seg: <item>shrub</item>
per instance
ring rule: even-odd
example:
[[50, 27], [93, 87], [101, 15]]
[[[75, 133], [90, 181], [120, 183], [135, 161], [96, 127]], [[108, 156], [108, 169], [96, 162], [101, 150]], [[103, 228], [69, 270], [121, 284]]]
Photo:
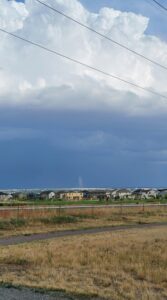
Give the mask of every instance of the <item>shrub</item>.
[[54, 216], [50, 218], [44, 218], [40, 219], [41, 221], [42, 222], [46, 224], [59, 224], [72, 223], [76, 223], [78, 221], [77, 217], [73, 216]]
[[5, 221], [0, 221], [0, 229], [8, 229], [9, 227], [9, 222]]
[[18, 218], [14, 218], [10, 220], [11, 225], [13, 225], [15, 227], [20, 227], [26, 225], [26, 220], [22, 218], [20, 218], [16, 219]]
[[0, 229], [3, 230], [11, 229], [19, 227], [26, 225], [26, 220], [24, 219], [19, 218], [21, 219], [12, 218], [14, 219], [8, 220], [0, 221]]

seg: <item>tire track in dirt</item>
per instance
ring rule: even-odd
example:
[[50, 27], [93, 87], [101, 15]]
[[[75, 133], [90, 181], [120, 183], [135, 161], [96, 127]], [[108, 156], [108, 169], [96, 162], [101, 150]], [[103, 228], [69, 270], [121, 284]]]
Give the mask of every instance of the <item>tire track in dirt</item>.
[[74, 236], [90, 234], [95, 234], [108, 232], [112, 232], [125, 230], [136, 229], [151, 228], [156, 227], [167, 226], [167, 222], [163, 223], [159, 223], [141, 224], [127, 225], [117, 226], [113, 226], [94, 228], [85, 229], [73, 230], [67, 230], [54, 232], [42, 233], [27, 235], [20, 235], [1, 238], [0, 239], [0, 246], [5, 246], [16, 245], [20, 244], [46, 240], [59, 238], [64, 237]]

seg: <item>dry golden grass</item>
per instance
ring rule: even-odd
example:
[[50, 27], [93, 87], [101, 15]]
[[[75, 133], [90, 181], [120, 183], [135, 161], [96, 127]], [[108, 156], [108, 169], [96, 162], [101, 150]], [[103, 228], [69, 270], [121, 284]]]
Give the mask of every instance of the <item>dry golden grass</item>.
[[[123, 210], [120, 208], [111, 208], [83, 209], [85, 210], [79, 209], [61, 210], [57, 209], [57, 210], [22, 211], [20, 210], [18, 215], [18, 211], [12, 212], [10, 211], [0, 212], [0, 236], [6, 236], [22, 234], [27, 234], [53, 231], [71, 229], [77, 229], [93, 227], [109, 226], [113, 226], [131, 224], [140, 223], [163, 222], [167, 222], [167, 208], [151, 207], [144, 207], [144, 211], [142, 207], [138, 207], [136, 208], [123, 208]], [[72, 216], [77, 219], [77, 222], [64, 222], [58, 224], [50, 222], [44, 222], [41, 220], [51, 218], [54, 216]], [[3, 228], [3, 221], [11, 220], [9, 218], [13, 218], [17, 219], [17, 217], [22, 220], [25, 220], [25, 223], [20, 226], [13, 226], [10, 228]]]
[[55, 215], [83, 215], [99, 217], [109, 217], [113, 215], [119, 214], [120, 215], [130, 215], [148, 213], [152, 213], [152, 215], [165, 214], [167, 215], [167, 207], [150, 206], [150, 207], [145, 206], [135, 207], [110, 207], [102, 208], [101, 208], [100, 204], [99, 207], [93, 208], [83, 208], [77, 209], [73, 208], [67, 209], [62, 208], [54, 209], [36, 209], [37, 207], [31, 210], [22, 210], [22, 207], [13, 211], [14, 210], [9, 210], [7, 209], [3, 211], [0, 211], [0, 218], [1, 220], [5, 219], [16, 218], [35, 219], [43, 217], [49, 217]]
[[82, 293], [88, 295], [98, 295], [107, 299], [122, 300], [120, 299], [154, 300], [167, 299], [167, 227], [160, 228], [148, 229], [129, 230], [89, 236], [73, 237], [43, 242], [14, 246], [0, 248], [0, 280], [3, 282], [9, 282], [18, 285], [24, 285], [34, 287], [39, 287], [49, 289], [63, 289], [72, 293]]

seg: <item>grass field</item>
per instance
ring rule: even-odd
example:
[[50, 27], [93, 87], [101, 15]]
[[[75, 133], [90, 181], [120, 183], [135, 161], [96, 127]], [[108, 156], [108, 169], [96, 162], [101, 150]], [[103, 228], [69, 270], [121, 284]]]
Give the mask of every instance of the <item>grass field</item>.
[[75, 209], [58, 209], [54, 210], [46, 209], [27, 211], [18, 210], [14, 211], [10, 211], [8, 210], [0, 212], [0, 235], [2, 236], [22, 234], [28, 234], [32, 233], [53, 231], [67, 229], [74, 229], [95, 227], [106, 226], [111, 226], [131, 224], [141, 223], [162, 222], [167, 222], [167, 207], [148, 207], [118, 208], [102, 208], [97, 208]]
[[8, 283], [46, 289], [62, 289], [68, 292], [77, 294], [98, 295], [107, 299], [122, 300], [120, 299], [158, 300], [167, 299], [167, 227], [162, 228], [129, 230], [89, 236], [73, 237], [43, 242], [0, 248], [0, 281], [4, 283]]
[[80, 201], [72, 201], [56, 199], [49, 200], [47, 199], [42, 200], [38, 199], [26, 200], [16, 200], [18, 199], [8, 202], [0, 202], [0, 206], [19, 206], [28, 205], [32, 206], [45, 205], [59, 205], [63, 206], [68, 205], [97, 205], [116, 204], [129, 204], [156, 203], [163, 203], [161, 204], [167, 203], [167, 199], [165, 198], [151, 198], [149, 199], [139, 199], [141, 200], [133, 199], [116, 199], [118, 200], [111, 199], [107, 200], [109, 201], [104, 200], [94, 199], [84, 199]]

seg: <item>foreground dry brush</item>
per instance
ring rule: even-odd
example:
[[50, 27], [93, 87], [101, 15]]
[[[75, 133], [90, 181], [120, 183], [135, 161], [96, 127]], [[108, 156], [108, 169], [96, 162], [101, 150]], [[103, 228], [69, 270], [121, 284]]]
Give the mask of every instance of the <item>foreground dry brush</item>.
[[163, 222], [167, 222], [167, 207], [145, 207], [143, 210], [143, 207], [123, 208], [120, 207], [116, 208], [112, 208], [108, 207], [104, 209], [99, 206], [99, 208], [73, 209], [67, 210], [69, 209], [58, 209], [52, 210], [48, 209], [27, 211], [23, 210], [17, 211], [12, 211], [6, 210], [0, 212], [0, 236], [4, 236], [22, 234], [27, 234], [40, 232], [44, 232], [68, 229], [77, 229], [95, 227], [108, 226], [112, 226], [141, 223]]
[[75, 237], [30, 244], [0, 248], [0, 278], [1, 282], [8, 282], [18, 285], [22, 285], [52, 289], [62, 289], [72, 293], [91, 295], [98, 295], [104, 298], [117, 300], [120, 299], [134, 299], [149, 300], [167, 299], [167, 226], [162, 228], [146, 229], [142, 229], [108, 233], [89, 236]]

